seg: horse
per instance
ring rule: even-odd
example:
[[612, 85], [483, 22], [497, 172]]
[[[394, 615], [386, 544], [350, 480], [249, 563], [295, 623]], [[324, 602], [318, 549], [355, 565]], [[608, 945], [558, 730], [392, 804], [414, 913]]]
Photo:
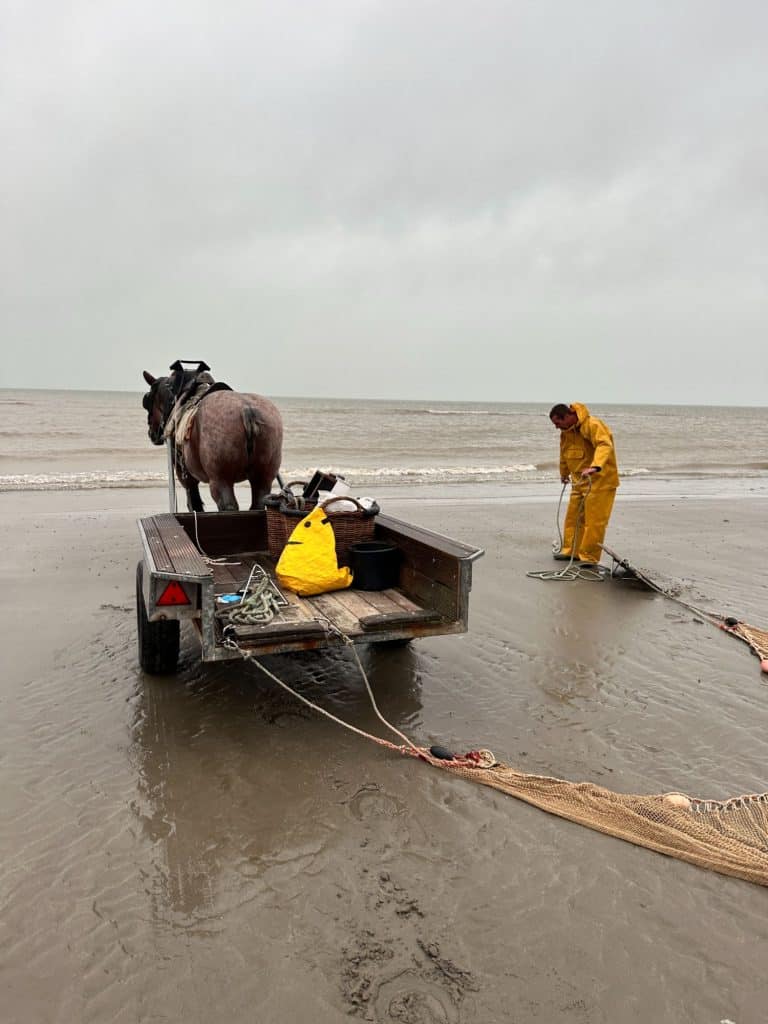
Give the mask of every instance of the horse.
[[199, 490], [199, 482], [206, 482], [219, 511], [236, 511], [240, 508], [234, 491], [234, 483], [249, 480], [252, 496], [251, 509], [261, 508], [281, 465], [283, 429], [280, 412], [270, 400], [259, 395], [235, 392], [226, 384], [214, 382], [203, 362], [196, 371], [184, 370], [180, 363], [173, 363], [171, 375], [156, 378], [145, 370], [143, 376], [150, 389], [142, 401], [148, 416], [148, 433], [153, 444], [162, 445], [168, 438], [173, 446], [176, 475], [187, 494], [187, 507], [190, 512], [203, 512], [203, 504]]

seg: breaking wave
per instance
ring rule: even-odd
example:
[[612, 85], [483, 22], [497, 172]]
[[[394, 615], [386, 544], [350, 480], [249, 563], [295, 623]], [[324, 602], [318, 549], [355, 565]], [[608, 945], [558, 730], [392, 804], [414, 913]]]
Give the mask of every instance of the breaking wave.
[[[375, 493], [376, 486], [399, 485], [427, 486], [431, 485], [500, 484], [529, 483], [559, 481], [559, 467], [548, 460], [540, 463], [517, 463], [497, 465], [409, 466], [364, 466], [335, 463], [323, 466], [323, 470], [344, 477], [358, 493]], [[70, 491], [155, 488], [167, 486], [167, 475], [163, 470], [107, 470], [30, 474], [0, 474], [0, 493], [31, 491]], [[620, 475], [623, 480], [635, 477], [670, 478], [704, 478], [729, 474], [705, 472], [701, 468], [682, 470], [670, 468], [661, 470], [638, 467], [628, 467], [621, 470]], [[318, 467], [282, 469], [283, 480], [310, 480]], [[758, 468], [742, 469], [733, 476], [760, 478], [766, 476], [762, 463]]]
[[[431, 466], [409, 467], [394, 466], [376, 467], [334, 467], [333, 472], [343, 477], [358, 487], [366, 483], [399, 483], [403, 482], [424, 483], [455, 483], [527, 480], [536, 479], [535, 474], [540, 471], [538, 466], [526, 463], [494, 466]], [[290, 474], [292, 479], [310, 479], [315, 469], [298, 469]]]
[[[344, 477], [358, 489], [364, 488], [368, 485], [409, 482], [415, 484], [446, 483], [463, 483], [547, 479], [552, 476], [551, 472], [541, 473], [535, 464], [514, 464], [501, 466], [405, 467], [333, 467], [333, 472]], [[65, 473], [0, 475], [0, 492], [29, 491], [57, 491], [132, 488], [151, 488], [166, 485], [167, 477], [163, 471], [92, 471]], [[281, 472], [285, 480], [309, 480], [317, 467], [307, 468]]]
[[114, 471], [88, 471], [84, 472], [50, 474], [0, 475], [0, 492], [25, 491], [56, 491], [152, 487], [164, 485], [167, 481], [166, 473], [156, 472]]

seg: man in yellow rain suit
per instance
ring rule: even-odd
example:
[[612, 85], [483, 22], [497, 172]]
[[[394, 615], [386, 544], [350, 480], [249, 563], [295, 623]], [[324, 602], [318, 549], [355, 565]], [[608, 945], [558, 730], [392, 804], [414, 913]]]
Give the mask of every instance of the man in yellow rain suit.
[[590, 566], [599, 564], [602, 553], [601, 548], [619, 484], [619, 477], [613, 438], [610, 430], [604, 422], [590, 414], [586, 406], [579, 403], [554, 405], [549, 414], [552, 423], [560, 432], [560, 475], [562, 483], [572, 482], [572, 489], [565, 520], [562, 549], [553, 556], [559, 560], [570, 560], [575, 553], [574, 560]]

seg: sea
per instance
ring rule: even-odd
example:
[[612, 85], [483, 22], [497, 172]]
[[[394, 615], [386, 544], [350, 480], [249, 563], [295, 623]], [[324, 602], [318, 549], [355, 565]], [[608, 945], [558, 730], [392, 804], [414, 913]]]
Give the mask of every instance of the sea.
[[[526, 403], [364, 400], [275, 397], [284, 419], [283, 480], [306, 480], [317, 469], [343, 476], [359, 496], [395, 490], [400, 494], [514, 494], [549, 489], [558, 482], [558, 435], [548, 419], [548, 405]], [[150, 443], [141, 392], [4, 389], [0, 391], [0, 492], [102, 490], [166, 486], [166, 452]], [[763, 408], [595, 404], [590, 411], [606, 421], [614, 434], [622, 480], [647, 493], [651, 481], [688, 481], [692, 494], [714, 485], [737, 490], [768, 492], [767, 410]]]

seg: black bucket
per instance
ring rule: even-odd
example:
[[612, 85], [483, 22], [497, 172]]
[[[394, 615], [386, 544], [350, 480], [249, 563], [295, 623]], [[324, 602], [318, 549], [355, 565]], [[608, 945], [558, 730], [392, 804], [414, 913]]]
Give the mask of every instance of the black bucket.
[[349, 549], [349, 561], [353, 574], [353, 587], [360, 590], [377, 591], [397, 586], [399, 579], [399, 571], [401, 552], [395, 545], [385, 541], [363, 541], [351, 545]]

